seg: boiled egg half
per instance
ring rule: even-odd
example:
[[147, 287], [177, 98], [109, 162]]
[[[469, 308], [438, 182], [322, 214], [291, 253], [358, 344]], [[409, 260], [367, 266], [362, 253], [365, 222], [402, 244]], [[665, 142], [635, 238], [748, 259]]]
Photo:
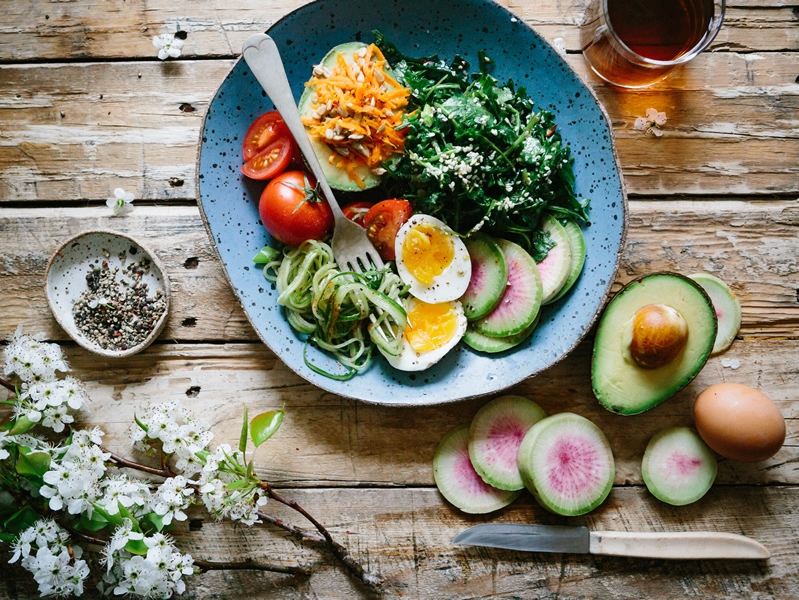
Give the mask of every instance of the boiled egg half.
[[418, 299], [431, 304], [447, 302], [460, 298], [466, 290], [470, 282], [472, 270], [470, 256], [463, 241], [445, 223], [429, 215], [415, 214], [398, 231], [395, 241], [396, 267], [399, 276], [405, 284], [409, 285], [409, 293]]
[[409, 296], [403, 302], [408, 322], [402, 340], [402, 352], [397, 356], [393, 356], [380, 349], [390, 365], [397, 369], [405, 371], [419, 371], [429, 368], [443, 358], [462, 338], [467, 328], [467, 320], [460, 301], [453, 301], [431, 304]]

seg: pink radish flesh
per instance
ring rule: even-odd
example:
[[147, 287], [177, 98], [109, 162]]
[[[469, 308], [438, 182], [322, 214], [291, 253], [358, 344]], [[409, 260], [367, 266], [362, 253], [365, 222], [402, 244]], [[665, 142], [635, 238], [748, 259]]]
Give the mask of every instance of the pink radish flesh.
[[676, 451], [666, 459], [667, 469], [678, 473], [684, 476], [692, 475], [703, 465], [703, 461], [696, 457], [680, 451]]
[[566, 498], [578, 498], [588, 493], [599, 484], [600, 478], [594, 468], [601, 459], [593, 442], [576, 436], [569, 439], [563, 438], [557, 441], [550, 449], [545, 459], [548, 465], [549, 487], [560, 496]]

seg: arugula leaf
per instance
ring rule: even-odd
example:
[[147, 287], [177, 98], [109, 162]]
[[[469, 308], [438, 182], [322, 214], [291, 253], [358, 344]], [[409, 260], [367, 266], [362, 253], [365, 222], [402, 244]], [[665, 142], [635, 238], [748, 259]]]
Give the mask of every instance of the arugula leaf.
[[569, 147], [563, 143], [551, 112], [537, 109], [523, 87], [517, 88], [512, 81], [502, 84], [490, 74], [494, 63], [483, 51], [478, 53], [478, 72], [471, 74], [468, 62], [458, 55], [447, 63], [435, 56], [417, 58], [405, 56], [379, 32], [373, 32], [378, 46], [391, 65], [398, 82], [411, 89], [404, 154], [395, 163], [386, 166], [391, 181], [414, 206], [415, 211], [435, 216], [464, 236], [480, 229], [500, 237], [509, 237], [523, 245], [539, 262], [555, 243], [540, 231], [540, 222], [547, 212], [561, 219], [587, 223], [589, 200], [577, 198], [574, 191], [573, 159]]

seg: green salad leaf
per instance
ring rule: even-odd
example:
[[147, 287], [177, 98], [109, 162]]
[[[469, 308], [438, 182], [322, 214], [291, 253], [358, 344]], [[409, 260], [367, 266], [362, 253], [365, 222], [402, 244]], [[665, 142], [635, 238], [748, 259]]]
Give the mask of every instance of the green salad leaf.
[[390, 178], [405, 191], [402, 195], [411, 202], [415, 211], [436, 216], [458, 233], [466, 235], [478, 230], [519, 241], [539, 262], [554, 244], [539, 228], [544, 213], [582, 223], [588, 220], [588, 199], [577, 199], [574, 189], [573, 159], [569, 148], [562, 140], [550, 111], [537, 109], [523, 87], [516, 87], [512, 81], [502, 84], [489, 73], [494, 62], [481, 51], [478, 56], [479, 72], [470, 74], [468, 62], [458, 55], [448, 63], [435, 56], [416, 58], [405, 56], [379, 32], [373, 32], [378, 46], [389, 62], [398, 81], [411, 90], [404, 155], [386, 166]]

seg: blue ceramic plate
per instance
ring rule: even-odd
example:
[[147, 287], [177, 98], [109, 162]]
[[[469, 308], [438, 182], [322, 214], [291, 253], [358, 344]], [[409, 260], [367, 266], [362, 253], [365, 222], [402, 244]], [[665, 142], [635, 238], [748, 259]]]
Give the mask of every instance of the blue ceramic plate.
[[[584, 271], [571, 292], [558, 302], [545, 308], [539, 326], [525, 344], [503, 354], [483, 355], [460, 345], [430, 370], [414, 373], [395, 371], [377, 353], [369, 369], [346, 382], [336, 381], [313, 372], [303, 361], [303, 341], [290, 328], [276, 302], [277, 293], [251, 260], [270, 239], [260, 222], [257, 205], [263, 184], [246, 180], [240, 173], [242, 137], [253, 119], [273, 107], [243, 60], [237, 62], [218, 90], [209, 107], [201, 136], [198, 190], [202, 215], [233, 287], [260, 338], [295, 372], [318, 387], [340, 395], [379, 404], [402, 405], [434, 404], [498, 392], [549, 367], [567, 355], [588, 332], [603, 305], [615, 277], [626, 224], [626, 199], [608, 119], [594, 96], [550, 45], [512, 13], [488, 0], [408, 0], [388, 2], [369, 0], [323, 0], [304, 6], [277, 22], [269, 31], [279, 46], [297, 100], [312, 69], [332, 46], [352, 40], [373, 41], [371, 30], [380, 30], [406, 54], [416, 56], [435, 54], [448, 59], [458, 53], [475, 65], [478, 51], [484, 49], [496, 62], [494, 74], [501, 82], [511, 79], [526, 88], [538, 107], [554, 111], [560, 132], [574, 152], [577, 196], [591, 198], [591, 225], [583, 229], [588, 250]], [[317, 353], [310, 358], [329, 370], [337, 369], [334, 360]]]

